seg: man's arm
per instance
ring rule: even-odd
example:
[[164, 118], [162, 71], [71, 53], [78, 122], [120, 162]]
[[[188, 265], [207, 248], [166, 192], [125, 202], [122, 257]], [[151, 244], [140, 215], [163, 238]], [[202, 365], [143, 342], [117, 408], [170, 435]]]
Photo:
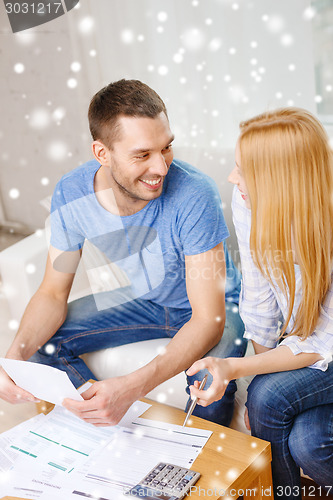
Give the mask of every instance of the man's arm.
[[[25, 311], [16, 336], [6, 355], [7, 358], [22, 360], [27, 360], [43, 345], [49, 340], [65, 320], [67, 312], [67, 301], [80, 257], [80, 251], [72, 252], [61, 252], [51, 247], [48, 256], [44, 278], [39, 288], [30, 301]], [[11, 403], [15, 403], [36, 400], [31, 394], [15, 385], [1, 368], [0, 375], [0, 397]]]
[[167, 346], [164, 352], [143, 367], [125, 376], [109, 379], [96, 383], [82, 395], [86, 401], [82, 402], [76, 402], [72, 400], [65, 400], [66, 407], [85, 420], [95, 425], [116, 425], [132, 403], [139, 398], [144, 396], [158, 385], [189, 367], [196, 360], [200, 358], [219, 342], [223, 332], [225, 321], [225, 265], [223, 245], [219, 244], [213, 249], [201, 254], [193, 256], [186, 256], [185, 260], [187, 293], [192, 309], [192, 317], [177, 333]]

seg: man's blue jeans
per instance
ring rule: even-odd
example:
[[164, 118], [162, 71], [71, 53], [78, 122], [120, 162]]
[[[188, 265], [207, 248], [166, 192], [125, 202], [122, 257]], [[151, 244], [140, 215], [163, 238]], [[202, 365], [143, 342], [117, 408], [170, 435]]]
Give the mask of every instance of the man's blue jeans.
[[[95, 297], [91, 295], [72, 302], [68, 306], [68, 314], [64, 323], [50, 340], [32, 357], [31, 361], [51, 365], [67, 372], [70, 378], [77, 388], [89, 379], [97, 379], [79, 356], [82, 354], [102, 349], [153, 339], [174, 337], [178, 331], [191, 317], [191, 309], [181, 309], [164, 307], [147, 300], [137, 299], [123, 303], [117, 306], [97, 311]], [[240, 357], [244, 355], [247, 341], [243, 339], [244, 326], [238, 312], [238, 305], [231, 303], [226, 303], [226, 321], [222, 340], [206, 355], [222, 358], [231, 356]], [[214, 403], [205, 409], [197, 405], [194, 414], [203, 418], [225, 425], [229, 425], [232, 417], [234, 401], [234, 395], [237, 388], [235, 381], [231, 381], [222, 400]], [[109, 293], [115, 294], [115, 303], [122, 302], [122, 294], [127, 294], [127, 289], [120, 289], [99, 294], [99, 304], [103, 303], [104, 293], [106, 302], [110, 303]], [[187, 378], [188, 385], [192, 385], [195, 379], [201, 380], [206, 371], [202, 371], [192, 377]], [[213, 377], [209, 376], [206, 386], [209, 387]]]
[[[333, 361], [325, 372], [307, 367], [300, 369], [284, 372], [261, 375], [255, 376], [248, 389], [248, 399], [247, 403], [252, 435], [270, 441], [272, 446], [272, 463], [273, 481], [276, 499], [301, 500], [300, 468], [321, 486], [330, 487], [333, 494]], [[327, 496], [324, 488], [322, 495]]]

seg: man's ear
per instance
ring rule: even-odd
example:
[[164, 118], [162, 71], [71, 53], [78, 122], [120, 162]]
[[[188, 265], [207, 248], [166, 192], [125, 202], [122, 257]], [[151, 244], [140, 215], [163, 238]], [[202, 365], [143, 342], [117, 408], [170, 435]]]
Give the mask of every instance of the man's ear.
[[101, 141], [93, 141], [92, 146], [92, 151], [95, 158], [101, 165], [106, 166], [110, 166], [110, 163], [111, 153], [108, 147], [104, 145]]

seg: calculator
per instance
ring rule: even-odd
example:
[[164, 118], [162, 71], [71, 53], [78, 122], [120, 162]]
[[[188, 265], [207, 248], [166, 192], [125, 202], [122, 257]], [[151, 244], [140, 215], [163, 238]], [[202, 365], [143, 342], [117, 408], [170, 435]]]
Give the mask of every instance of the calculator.
[[182, 500], [190, 490], [191, 486], [195, 484], [201, 474], [192, 470], [169, 463], [160, 462], [144, 477], [142, 481], [130, 490], [126, 492], [126, 495], [137, 497], [143, 500]]

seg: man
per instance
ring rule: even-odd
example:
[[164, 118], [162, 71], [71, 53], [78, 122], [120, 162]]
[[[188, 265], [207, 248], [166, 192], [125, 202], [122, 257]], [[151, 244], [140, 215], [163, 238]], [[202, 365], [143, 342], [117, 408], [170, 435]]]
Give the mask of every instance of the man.
[[[89, 123], [93, 139], [92, 148], [95, 159], [65, 175], [56, 186], [52, 200], [51, 219], [51, 244], [43, 282], [27, 307], [16, 337], [7, 354], [11, 358], [41, 362], [65, 370], [77, 387], [94, 376], [79, 356], [83, 353], [142, 340], [165, 337], [172, 338], [166, 349], [148, 364], [128, 375], [97, 382], [83, 394], [84, 402], [65, 400], [66, 407], [86, 421], [96, 425], [115, 425], [133, 402], [167, 379], [186, 369], [196, 360], [208, 353], [218, 357], [244, 355], [243, 326], [234, 303], [238, 302], [240, 277], [222, 242], [228, 235], [216, 186], [210, 178], [184, 162], [173, 159], [172, 144], [174, 138], [170, 129], [166, 108], [160, 97], [145, 84], [134, 80], [122, 80], [110, 84], [94, 95], [89, 108]], [[101, 251], [110, 262], [116, 262], [128, 276], [131, 286], [82, 298], [66, 305], [85, 239]], [[232, 380], [223, 399], [208, 408], [197, 407], [195, 414], [226, 425], [230, 423], [236, 386]], [[10, 402], [34, 400], [33, 396], [19, 388], [2, 372], [0, 395]], [[228, 278], [225, 286], [226, 263]], [[193, 376], [187, 383], [195, 383]]]

